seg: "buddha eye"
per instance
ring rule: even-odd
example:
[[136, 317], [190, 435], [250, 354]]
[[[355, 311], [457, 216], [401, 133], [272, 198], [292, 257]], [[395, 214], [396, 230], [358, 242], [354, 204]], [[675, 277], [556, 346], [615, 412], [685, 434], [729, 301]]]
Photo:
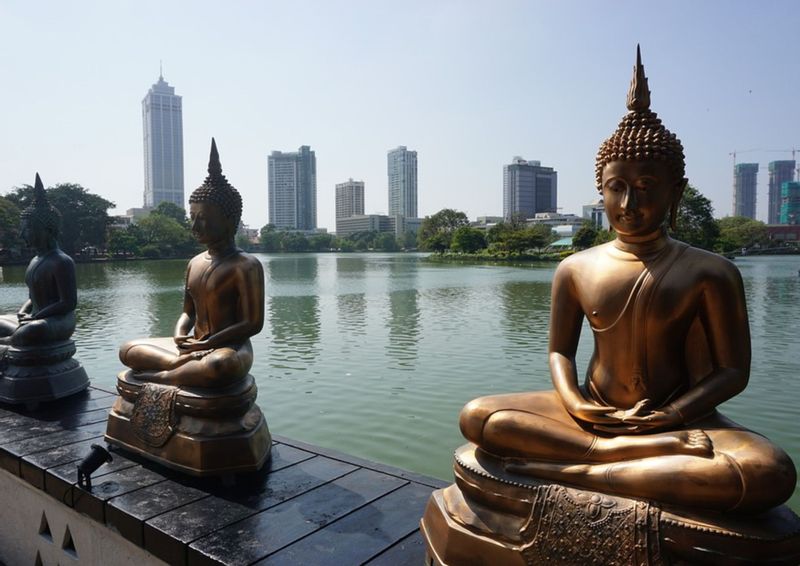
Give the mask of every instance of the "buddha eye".
[[607, 189], [613, 192], [623, 192], [626, 190], [627, 184], [618, 179], [611, 179], [606, 185]]

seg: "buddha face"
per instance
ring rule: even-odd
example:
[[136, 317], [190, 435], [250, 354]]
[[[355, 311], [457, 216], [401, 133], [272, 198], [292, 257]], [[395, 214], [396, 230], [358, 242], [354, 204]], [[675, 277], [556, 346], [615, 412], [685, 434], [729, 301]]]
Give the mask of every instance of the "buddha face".
[[232, 237], [235, 228], [231, 228], [232, 221], [226, 217], [219, 206], [210, 202], [198, 202], [190, 204], [189, 211], [191, 226], [191, 230], [195, 238], [201, 243], [206, 245], [226, 240]]
[[32, 218], [28, 217], [29, 218], [23, 218], [20, 229], [20, 235], [29, 247], [36, 249], [46, 248], [49, 241], [49, 233], [42, 223]]
[[686, 179], [676, 180], [667, 163], [658, 161], [612, 161], [605, 166], [602, 173], [602, 191], [606, 213], [611, 225], [618, 235], [636, 237], [647, 236], [659, 232], [672, 205], [679, 201], [686, 183]]

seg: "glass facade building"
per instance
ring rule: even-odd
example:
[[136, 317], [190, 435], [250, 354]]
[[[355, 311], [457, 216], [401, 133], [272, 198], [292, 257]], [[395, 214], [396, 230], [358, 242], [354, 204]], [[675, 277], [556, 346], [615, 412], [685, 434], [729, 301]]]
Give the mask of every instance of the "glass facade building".
[[175, 89], [164, 80], [163, 76], [159, 76], [158, 82], [151, 87], [142, 102], [145, 181], [143, 207], [153, 208], [163, 201], [174, 203], [182, 208], [186, 208], [184, 196], [183, 142], [182, 127], [182, 97], [175, 94]]

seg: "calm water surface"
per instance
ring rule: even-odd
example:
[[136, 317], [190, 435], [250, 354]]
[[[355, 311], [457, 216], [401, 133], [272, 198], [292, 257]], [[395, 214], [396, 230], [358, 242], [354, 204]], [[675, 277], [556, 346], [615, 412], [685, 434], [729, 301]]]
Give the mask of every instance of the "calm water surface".
[[[422, 256], [399, 254], [304, 254], [300, 255], [261, 255], [267, 282], [266, 323], [263, 331], [253, 341], [256, 358], [252, 372], [259, 384], [259, 400], [272, 432], [450, 480], [452, 451], [463, 442], [456, 423], [459, 410], [469, 400], [480, 395], [551, 388], [546, 355], [550, 286], [554, 264], [525, 267], [434, 265], [420, 261]], [[736, 261], [745, 282], [753, 342], [752, 378], [746, 391], [723, 407], [725, 414], [778, 442], [800, 464], [800, 436], [797, 432], [800, 398], [800, 361], [796, 344], [800, 331], [800, 257], [745, 258]], [[119, 344], [133, 337], [170, 335], [180, 310], [185, 260], [78, 266], [79, 296], [77, 354], [95, 384], [113, 389], [116, 375], [122, 368], [116, 355]], [[0, 267], [0, 312], [15, 312], [26, 297], [24, 267]], [[584, 372], [591, 352], [591, 336], [585, 327], [578, 356], [580, 374]], [[800, 492], [796, 491], [791, 506], [800, 512]]]

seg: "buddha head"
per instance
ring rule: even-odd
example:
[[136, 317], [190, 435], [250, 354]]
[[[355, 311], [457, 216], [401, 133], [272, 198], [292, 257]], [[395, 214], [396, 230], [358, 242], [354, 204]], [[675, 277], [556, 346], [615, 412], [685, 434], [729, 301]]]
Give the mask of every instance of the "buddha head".
[[60, 212], [49, 203], [46, 192], [38, 172], [35, 179], [33, 203], [21, 212], [21, 235], [28, 245], [36, 249], [55, 247], [60, 230], [61, 216]]
[[189, 199], [190, 208], [189, 212], [192, 232], [199, 242], [206, 244], [223, 241], [232, 241], [240, 221], [242, 209], [242, 199], [237, 190], [231, 186], [223, 174], [215, 141], [212, 137], [210, 156], [208, 167], [208, 175], [203, 184], [192, 193]]
[[596, 159], [596, 186], [603, 196], [609, 221], [619, 235], [644, 235], [661, 229], [668, 212], [670, 216], [670, 225], [674, 229], [678, 205], [686, 185], [683, 147], [676, 135], [668, 131], [654, 112], [650, 111], [650, 93], [641, 59], [640, 51], [637, 45], [637, 59], [627, 99], [628, 112], [623, 118], [616, 130], [600, 147]]

